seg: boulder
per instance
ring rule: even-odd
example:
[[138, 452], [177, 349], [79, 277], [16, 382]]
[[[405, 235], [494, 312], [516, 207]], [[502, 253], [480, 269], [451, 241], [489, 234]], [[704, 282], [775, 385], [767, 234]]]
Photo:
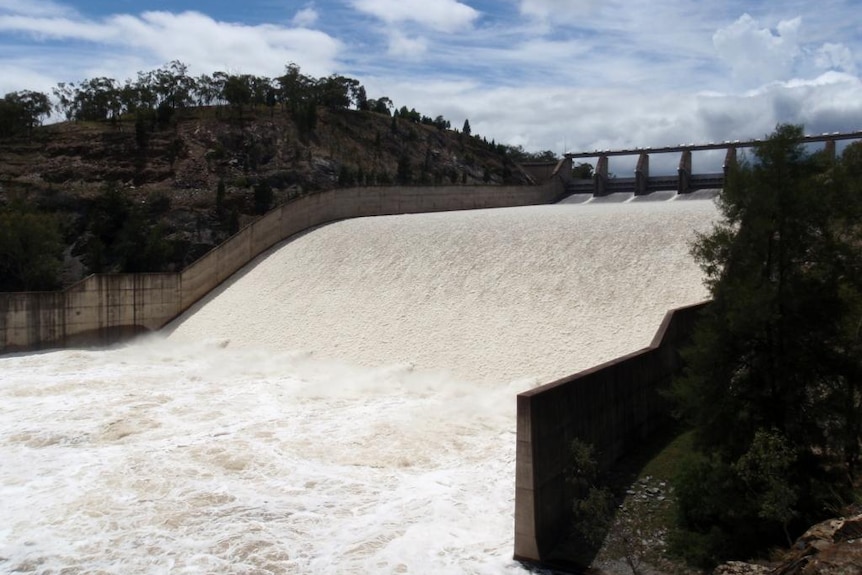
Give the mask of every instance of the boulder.
[[855, 575], [862, 574], [862, 513], [851, 517], [827, 520], [812, 527], [799, 537], [784, 559], [775, 566], [769, 567], [738, 562], [728, 562], [716, 568], [713, 575]]

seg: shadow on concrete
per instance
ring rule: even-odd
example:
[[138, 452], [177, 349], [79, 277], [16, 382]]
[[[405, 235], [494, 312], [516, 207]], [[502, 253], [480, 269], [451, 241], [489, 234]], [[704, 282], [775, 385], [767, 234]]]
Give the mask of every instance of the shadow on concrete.
[[252, 271], [256, 266], [286, 245], [299, 239], [324, 227], [338, 222], [332, 221], [313, 226], [303, 230], [278, 242], [255, 257], [219, 284], [200, 299], [156, 332], [167, 338], [197, 312], [217, 298]]
[[[677, 425], [670, 421], [665, 427], [638, 449], [617, 462], [604, 475], [604, 484], [611, 489], [614, 499], [614, 515], [608, 523], [612, 526], [616, 521], [618, 511], [628, 492], [635, 488], [644, 467], [669, 446], [684, 431]], [[589, 544], [577, 533], [573, 530], [554, 548], [543, 563], [542, 569], [536, 568], [534, 572], [550, 574], [597, 575], [604, 572], [593, 567], [601, 547]], [[608, 528], [595, 539], [605, 541], [611, 533]]]
[[676, 195], [675, 201], [700, 200], [708, 200], [713, 199], [718, 196], [721, 191], [720, 189], [703, 189], [701, 190], [697, 190], [689, 193]]
[[592, 193], [576, 193], [568, 196], [556, 203], [559, 204], [580, 204], [585, 203], [593, 198]]
[[631, 200], [634, 196], [634, 192], [618, 192], [616, 193], [612, 193], [602, 196], [594, 196], [589, 203], [622, 203]]
[[629, 201], [634, 202], [659, 202], [672, 200], [677, 196], [677, 192], [673, 190], [665, 190], [663, 191], [656, 191], [643, 195], [636, 195]]

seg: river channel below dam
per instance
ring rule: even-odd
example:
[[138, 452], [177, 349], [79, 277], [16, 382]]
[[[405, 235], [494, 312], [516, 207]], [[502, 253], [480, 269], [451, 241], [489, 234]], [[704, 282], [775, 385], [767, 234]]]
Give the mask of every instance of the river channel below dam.
[[712, 200], [575, 204], [362, 218], [331, 223], [290, 239], [255, 260], [161, 332], [110, 349], [76, 349], [0, 356], [0, 572], [43, 574], [398, 574], [513, 574], [527, 571], [512, 559], [515, 458], [515, 397], [517, 393], [647, 346], [668, 309], [702, 301], [707, 295], [700, 270], [688, 252], [696, 233], [707, 231], [719, 216]]

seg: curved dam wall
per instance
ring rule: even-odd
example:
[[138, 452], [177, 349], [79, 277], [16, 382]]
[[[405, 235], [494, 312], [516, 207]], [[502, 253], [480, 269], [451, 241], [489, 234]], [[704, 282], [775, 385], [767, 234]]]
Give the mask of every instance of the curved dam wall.
[[[423, 370], [445, 370], [462, 386], [491, 397], [508, 390], [508, 397], [538, 383], [553, 382], [518, 395], [516, 419], [514, 557], [522, 561], [553, 565], [556, 544], [568, 535], [572, 497], [566, 478], [570, 442], [577, 437], [595, 445], [606, 468], [639, 445], [667, 420], [667, 410], [658, 392], [678, 368], [677, 348], [687, 338], [698, 306], [666, 312], [670, 308], [701, 301], [706, 296], [698, 266], [688, 254], [687, 242], [710, 225], [716, 212], [710, 200], [678, 200], [576, 205], [572, 204], [384, 218], [359, 218], [328, 225], [278, 246], [197, 303], [167, 329], [169, 339], [179, 342], [212, 340], [230, 349], [309, 350], [317, 357], [377, 366], [395, 364]], [[463, 414], [468, 419], [482, 416], [479, 409]], [[447, 432], [438, 428], [432, 435], [437, 439]]]
[[141, 274], [105, 274], [92, 276], [60, 292], [0, 293], [0, 353], [18, 351], [85, 345], [103, 345], [113, 343], [142, 332], [161, 328], [261, 253], [288, 237], [324, 223], [355, 217], [547, 204], [560, 199], [564, 192], [562, 181], [556, 179], [540, 186], [382, 188], [376, 187], [333, 190], [296, 199], [271, 211], [179, 273]]
[[[705, 299], [702, 273], [687, 251], [690, 239], [711, 226], [718, 215], [712, 202], [677, 198], [671, 201], [587, 202], [495, 209], [343, 219], [293, 236], [261, 254], [155, 334], [115, 348], [0, 356], [0, 460], [0, 482], [17, 488], [0, 496], [10, 529], [0, 551], [10, 566], [36, 564], [51, 568], [230, 572], [239, 569], [297, 573], [528, 573], [511, 555], [534, 560], [522, 537], [533, 537], [538, 561], [544, 560], [561, 527], [556, 517], [567, 439], [585, 426], [623, 450], [648, 430], [663, 406], [633, 397], [655, 383], [646, 368], [611, 371], [590, 368], [648, 346], [668, 310]], [[515, 394], [584, 370], [593, 377], [527, 392], [533, 419], [517, 423]], [[213, 254], [213, 282], [232, 258]], [[235, 249], [252, 251], [251, 235]], [[106, 275], [104, 291], [122, 282]], [[135, 314], [134, 300], [120, 306]], [[523, 489], [525, 476], [534, 492]]]

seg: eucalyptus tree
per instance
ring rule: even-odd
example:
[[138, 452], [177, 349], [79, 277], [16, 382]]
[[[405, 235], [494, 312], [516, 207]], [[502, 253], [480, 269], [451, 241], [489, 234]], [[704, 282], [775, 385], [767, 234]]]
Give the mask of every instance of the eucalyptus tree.
[[7, 135], [14, 135], [20, 132], [25, 133], [29, 136], [34, 128], [41, 125], [43, 119], [50, 115], [53, 107], [48, 96], [41, 92], [24, 90], [6, 94], [0, 104], [0, 133]]

